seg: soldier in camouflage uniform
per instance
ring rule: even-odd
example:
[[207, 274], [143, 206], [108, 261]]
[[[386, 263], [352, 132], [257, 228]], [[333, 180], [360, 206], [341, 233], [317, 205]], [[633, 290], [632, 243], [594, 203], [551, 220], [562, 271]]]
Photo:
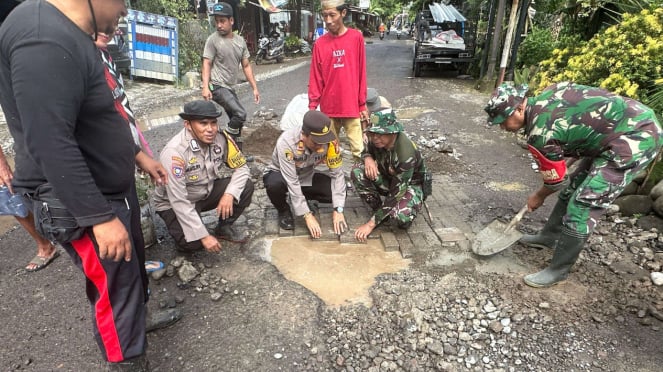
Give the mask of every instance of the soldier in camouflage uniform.
[[389, 219], [393, 219], [400, 228], [407, 229], [423, 206], [424, 194], [422, 188], [426, 171], [425, 162], [416, 146], [403, 131], [403, 125], [398, 122], [392, 109], [385, 109], [371, 115], [372, 126], [366, 129], [369, 141], [361, 155], [362, 163], [354, 166], [351, 173], [351, 178], [355, 189], [363, 200], [372, 208], [374, 212], [370, 220], [355, 231], [355, 238], [359, 241], [364, 241], [377, 225]]
[[[543, 230], [535, 235], [526, 235], [520, 241], [526, 245], [541, 248], [546, 247], [555, 249], [551, 264], [544, 270], [524, 277], [526, 284], [535, 287], [547, 287], [565, 279], [600, 217], [631, 181], [635, 175], [646, 167], [656, 156], [661, 147], [661, 126], [652, 110], [638, 101], [616, 95], [602, 89], [563, 82], [545, 88], [539, 96], [525, 99], [526, 86], [514, 87], [503, 84], [497, 88], [484, 110], [490, 115], [489, 124], [499, 124], [502, 129], [513, 132], [524, 128], [529, 150], [539, 165], [544, 185], [528, 197], [528, 205], [530, 212], [541, 206], [545, 198], [559, 190], [559, 198]], [[580, 164], [572, 174], [567, 174], [566, 157], [580, 158]]]

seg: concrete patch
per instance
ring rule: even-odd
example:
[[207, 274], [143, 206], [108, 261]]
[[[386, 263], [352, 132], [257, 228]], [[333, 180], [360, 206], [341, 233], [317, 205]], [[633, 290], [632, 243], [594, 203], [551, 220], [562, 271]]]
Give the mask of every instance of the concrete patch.
[[428, 113], [435, 112], [435, 110], [422, 108], [420, 107], [411, 107], [407, 108], [399, 109], [397, 111], [397, 115], [398, 119], [404, 120], [407, 119], [414, 119], [423, 114]]
[[506, 183], [498, 182], [491, 182], [486, 183], [486, 188], [496, 191], [522, 191], [528, 189], [527, 185], [517, 182]]
[[278, 270], [288, 279], [298, 283], [312, 291], [329, 306], [338, 306], [356, 303], [363, 303], [370, 307], [371, 300], [368, 294], [369, 288], [374, 284], [375, 278], [378, 274], [397, 272], [407, 268], [411, 261], [403, 259], [398, 251], [386, 253], [379, 239], [370, 239], [366, 245], [342, 245], [337, 242], [312, 241], [307, 237], [296, 237], [294, 238], [282, 238], [272, 241], [270, 251], [271, 261]]

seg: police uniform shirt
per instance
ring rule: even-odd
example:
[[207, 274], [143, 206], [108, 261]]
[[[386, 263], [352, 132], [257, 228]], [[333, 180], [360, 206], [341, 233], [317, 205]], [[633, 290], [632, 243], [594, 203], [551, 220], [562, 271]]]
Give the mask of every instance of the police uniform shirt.
[[[195, 208], [195, 203], [208, 197], [212, 191], [215, 179], [231, 176], [231, 180], [224, 192], [230, 194], [238, 201], [251, 172], [245, 162], [233, 162], [237, 159], [229, 159], [229, 142], [224, 134], [218, 133], [212, 145], [203, 145], [194, 139], [188, 129], [184, 129], [171, 139], [161, 152], [160, 159], [169, 176], [168, 185], [156, 187], [154, 198], [154, 204], [157, 211], [173, 209], [182, 228], [187, 242], [197, 241], [209, 235], [207, 230]], [[244, 158], [240, 152], [231, 151], [231, 156]], [[228, 164], [238, 164], [237, 168], [233, 169]], [[230, 142], [231, 146], [236, 146], [234, 142]]]
[[281, 173], [287, 184], [294, 213], [298, 216], [304, 215], [309, 209], [306, 203], [306, 199], [301, 190], [301, 186], [311, 186], [316, 166], [320, 165], [327, 166], [332, 180], [331, 185], [333, 208], [344, 207], [346, 192], [345, 178], [341, 166], [342, 162], [340, 148], [337, 140], [324, 146], [320, 150], [313, 153], [305, 146], [301, 138], [301, 125], [281, 133], [272, 156], [271, 164], [266, 167], [265, 172], [276, 171]]

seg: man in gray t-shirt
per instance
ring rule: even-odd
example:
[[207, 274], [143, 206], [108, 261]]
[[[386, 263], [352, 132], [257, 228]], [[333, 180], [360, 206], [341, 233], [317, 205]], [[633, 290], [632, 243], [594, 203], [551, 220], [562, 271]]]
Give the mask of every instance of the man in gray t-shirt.
[[[214, 5], [212, 14], [214, 15], [217, 32], [209, 36], [206, 42], [203, 54], [202, 77], [202, 95], [205, 100], [213, 100], [222, 106], [230, 118], [226, 131], [235, 141], [240, 148], [242, 147], [241, 133], [246, 117], [246, 111], [241, 104], [233, 87], [237, 84], [240, 65], [253, 91], [254, 99], [257, 105], [260, 101], [260, 96], [249, 60], [250, 55], [245, 41], [242, 36], [233, 33], [232, 29], [234, 22], [232, 7], [223, 1]], [[251, 161], [252, 157], [245, 154], [247, 161]]]

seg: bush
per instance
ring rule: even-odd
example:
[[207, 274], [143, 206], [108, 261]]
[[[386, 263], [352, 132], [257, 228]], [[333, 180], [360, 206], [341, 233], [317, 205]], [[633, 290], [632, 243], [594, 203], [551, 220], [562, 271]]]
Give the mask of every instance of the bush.
[[189, 71], [201, 72], [202, 56], [206, 40], [210, 32], [209, 22], [203, 21], [190, 20], [185, 22], [180, 22], [179, 35], [179, 71], [182, 76]]
[[553, 83], [567, 80], [582, 84], [601, 87], [621, 95], [631, 97], [651, 106], [659, 114], [663, 112], [663, 104], [656, 100], [651, 100], [657, 80], [663, 78], [661, 63], [663, 59], [663, 7], [650, 10], [644, 10], [634, 15], [624, 13], [622, 22], [597, 34], [586, 43], [579, 43], [577, 46], [554, 50], [551, 58], [540, 63], [540, 71], [534, 79], [537, 85], [533, 87], [537, 92]]
[[538, 65], [541, 61], [549, 59], [555, 46], [552, 35], [549, 29], [543, 28], [537, 28], [532, 31], [525, 39], [523, 43], [520, 45], [518, 55], [518, 65], [521, 67], [533, 66]]
[[284, 41], [286, 51], [287, 50], [295, 50], [299, 48], [300, 46], [300, 40], [297, 36], [293, 35], [290, 35], [286, 37]]

